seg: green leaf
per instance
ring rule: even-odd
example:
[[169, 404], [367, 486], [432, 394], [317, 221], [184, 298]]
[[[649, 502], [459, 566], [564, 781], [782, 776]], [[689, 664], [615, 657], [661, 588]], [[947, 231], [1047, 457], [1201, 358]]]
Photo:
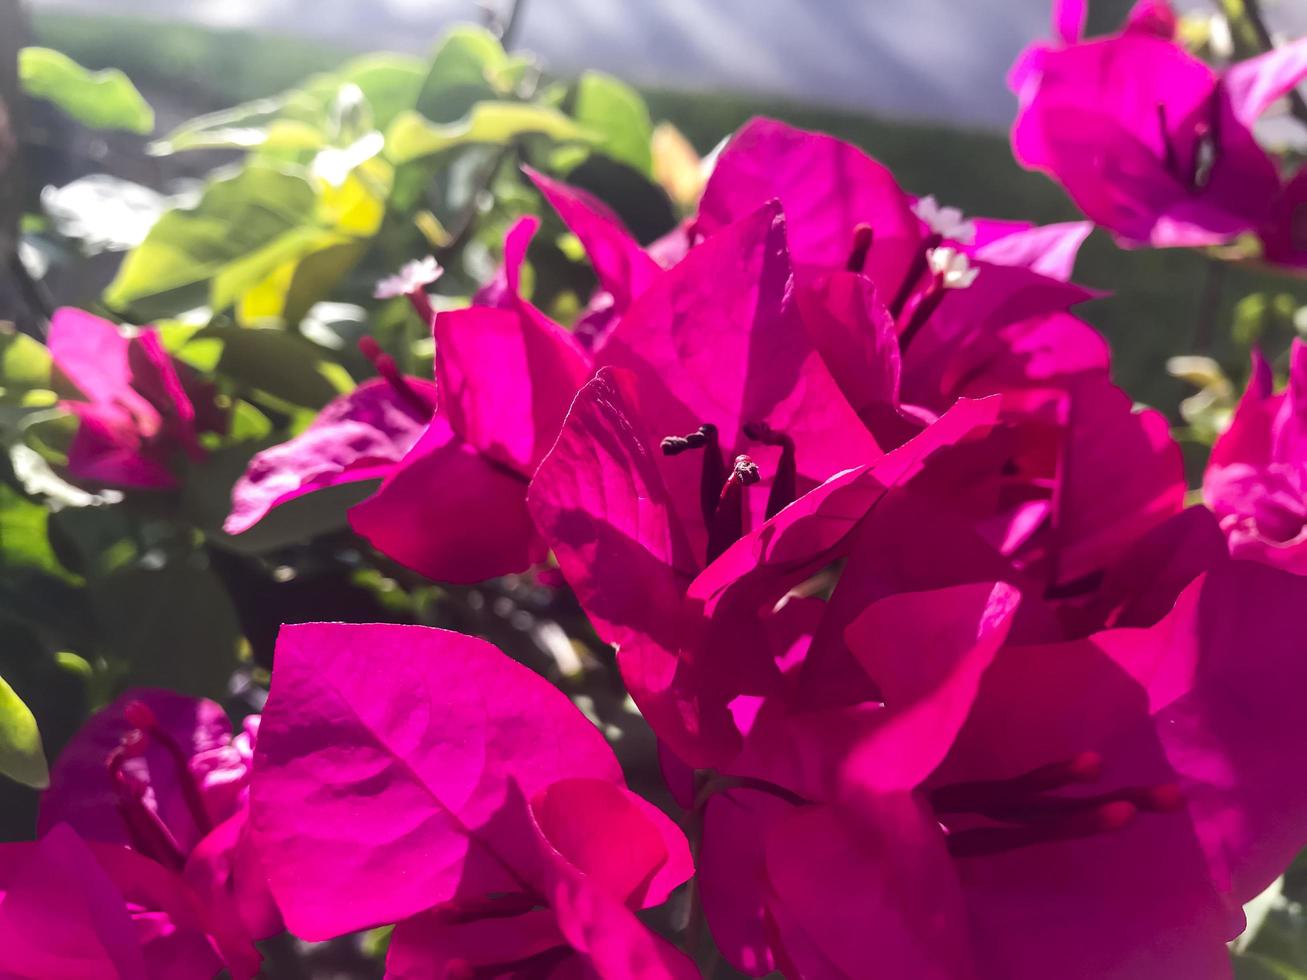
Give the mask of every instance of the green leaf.
[[51, 548], [47, 531], [49, 514], [46, 508], [27, 499], [6, 486], [0, 484], [0, 568], [27, 566], [61, 577], [68, 576]]
[[429, 120], [438, 123], [451, 123], [461, 119], [479, 102], [491, 100], [508, 93], [516, 62], [508, 56], [497, 38], [482, 26], [461, 25], [451, 30], [442, 40], [434, 53], [430, 67], [417, 98], [416, 109]]
[[597, 136], [556, 109], [532, 104], [508, 102], [482, 102], [475, 105], [466, 119], [450, 124], [434, 124], [415, 111], [403, 113], [394, 120], [386, 135], [386, 153], [389, 160], [398, 165], [472, 144], [505, 145], [517, 137], [533, 134], [541, 135], [558, 142], [594, 142]]
[[215, 326], [207, 328], [196, 335], [196, 342], [217, 339], [224, 345], [216, 367], [218, 372], [249, 388], [266, 392], [292, 405], [319, 409], [341, 392], [330, 379], [326, 352], [301, 336], [274, 328], [247, 328]]
[[264, 439], [270, 435], [272, 426], [267, 416], [252, 404], [243, 400], [237, 400], [232, 409], [228, 437], [233, 443], [250, 442]]
[[29, 95], [51, 101], [72, 118], [91, 128], [125, 130], [142, 134], [148, 134], [154, 127], [154, 112], [125, 74], [115, 69], [91, 72], [62, 53], [46, 48], [28, 47], [20, 50], [19, 67], [22, 86]]
[[235, 610], [216, 576], [206, 569], [184, 566], [159, 569], [128, 568], [91, 582], [91, 600], [109, 655], [126, 667], [129, 683], [165, 687], [191, 694], [211, 696], [222, 693], [235, 666], [240, 633]]
[[576, 86], [573, 116], [582, 125], [597, 134], [595, 149], [649, 177], [652, 173], [652, 124], [648, 110], [643, 100], [635, 90], [613, 77], [599, 72], [587, 71], [581, 75]]
[[339, 71], [313, 77], [305, 84], [305, 90], [316, 98], [321, 99], [324, 106], [331, 105], [343, 85], [354, 84], [366, 99], [376, 128], [383, 129], [401, 112], [415, 107], [427, 75], [426, 67], [420, 59], [410, 56], [388, 53], [381, 53], [361, 56], [346, 63]]
[[1233, 956], [1235, 980], [1307, 980], [1307, 973], [1301, 968], [1261, 954], [1246, 953]]
[[[173, 315], [212, 301], [219, 309], [231, 304], [243, 288], [254, 285], [321, 229], [309, 228], [315, 217], [318, 196], [305, 178], [265, 165], [250, 165], [233, 176], [211, 182], [194, 209], [168, 211], [151, 230], [143, 243], [127, 255], [115, 279], [105, 290], [104, 301], [111, 309], [142, 322]], [[211, 283], [219, 295], [210, 297]]]
[[28, 391], [34, 389], [44, 389], [50, 387], [50, 374], [51, 360], [48, 350], [33, 338], [14, 330], [7, 323], [0, 328], [0, 386], [7, 390]]
[[43, 789], [49, 786], [49, 773], [38, 728], [33, 714], [4, 679], [0, 677], [0, 773], [32, 788]]

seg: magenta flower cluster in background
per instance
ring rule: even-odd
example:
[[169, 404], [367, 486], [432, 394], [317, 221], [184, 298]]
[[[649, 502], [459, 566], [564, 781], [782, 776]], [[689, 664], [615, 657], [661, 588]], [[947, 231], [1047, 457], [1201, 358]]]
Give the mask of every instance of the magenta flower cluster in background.
[[[562, 691], [476, 636], [410, 625], [315, 623], [282, 628], [267, 706], [236, 734], [218, 705], [161, 691], [133, 690], [96, 715], [60, 757], [42, 804], [40, 841], [0, 846], [0, 973], [29, 977], [254, 977], [258, 942], [284, 930], [311, 943], [390, 924], [388, 977], [691, 978], [718, 954], [744, 975], [1020, 980], [1227, 976], [1244, 911], [1307, 843], [1307, 732], [1296, 712], [1307, 694], [1307, 395], [1307, 346], [1296, 343], [1286, 391], [1260, 356], [1229, 430], [1216, 442], [1198, 503], [1187, 507], [1182, 455], [1161, 413], [1137, 407], [1113, 382], [1107, 344], [1071, 310], [1097, 293], [1071, 282], [1077, 251], [1096, 223], [1130, 246], [1210, 246], [1258, 235], [1267, 261], [1303, 265], [1304, 178], [1285, 176], [1252, 135], [1256, 118], [1307, 75], [1307, 39], [1217, 72], [1178, 45], [1169, 7], [1145, 0], [1115, 36], [1083, 39], [1083, 3], [1058, 3], [1055, 40], [1030, 47], [1011, 74], [1021, 104], [1012, 139], [1018, 161], [1056, 178], [1090, 221], [1041, 227], [974, 217], [904, 191], [885, 166], [841, 140], [755, 118], [721, 149], [695, 214], [646, 249], [595, 196], [532, 170], [527, 174], [585, 250], [599, 283], [574, 330], [553, 321], [527, 297], [521, 272], [538, 220], [524, 217], [507, 232], [502, 270], [465, 309], [434, 311], [425, 290], [440, 270], [420, 262], [384, 286], [410, 298], [435, 338], [434, 378], [405, 376], [370, 338], [360, 345], [378, 375], [332, 402], [294, 439], [260, 452], [236, 486], [225, 530], [240, 535], [292, 500], [346, 482], [380, 481], [348, 514], [352, 529], [393, 562], [437, 582], [470, 583], [519, 572], [571, 591], [655, 737], [673, 816], [632, 791], [605, 736]], [[75, 478], [141, 488], [172, 486], [177, 459], [202, 455], [198, 436], [225, 424], [213, 401], [146, 330], [129, 338], [87, 314], [61, 313], [50, 342], [80, 424], [66, 467]], [[670, 901], [687, 922], [678, 949], [655, 909]]]

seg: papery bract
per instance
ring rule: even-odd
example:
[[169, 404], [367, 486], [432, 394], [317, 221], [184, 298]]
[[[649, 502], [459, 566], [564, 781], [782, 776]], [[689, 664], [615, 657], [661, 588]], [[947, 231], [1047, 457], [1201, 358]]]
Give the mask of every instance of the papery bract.
[[1289, 383], [1285, 390], [1275, 395], [1270, 367], [1259, 353], [1255, 353], [1249, 383], [1228, 430], [1215, 442], [1203, 482], [1204, 498], [1219, 519], [1234, 557], [1254, 559], [1301, 574], [1307, 573], [1307, 343], [1296, 339], [1291, 350]]
[[52, 770], [50, 787], [42, 796], [37, 830], [44, 835], [65, 823], [87, 841], [121, 844], [184, 877], [205, 904], [228, 905], [256, 940], [281, 930], [280, 917], [270, 897], [259, 858], [246, 831], [249, 775], [259, 716], [247, 719], [241, 733], [234, 736], [227, 716], [217, 703], [161, 690], [134, 688], [94, 715], [63, 750]]
[[[764, 485], [773, 486], [782, 465], [780, 444], [769, 445], [756, 434], [762, 426], [791, 443], [796, 477], [808, 487], [844, 467], [860, 463], [879, 453], [876, 441], [845, 400], [810, 337], [793, 293], [793, 272], [787, 248], [786, 223], [773, 204], [757, 210], [697, 245], [681, 262], [655, 279], [612, 330], [596, 357], [599, 364], [630, 369], [637, 382], [646, 421], [660, 438], [694, 431], [704, 423], [714, 426], [723, 461], [745, 454], [757, 462]], [[683, 523], [695, 544], [706, 529], [696, 489], [701, 469], [678, 457], [662, 465]], [[761, 517], [763, 496], [751, 511]]]
[[208, 980], [225, 967], [235, 978], [252, 978], [258, 970], [259, 956], [247, 939], [230, 932], [214, 937], [214, 916], [178, 876], [150, 860], [118, 846], [87, 843], [65, 824], [53, 827], [38, 842], [0, 844], [0, 970], [7, 976], [47, 980], [114, 980], [125, 976], [154, 980]]
[[1260, 231], [1264, 257], [1270, 262], [1299, 270], [1307, 268], [1307, 167], [1300, 167], [1297, 173], [1286, 185], [1273, 209], [1271, 219]]
[[[734, 827], [732, 845], [701, 865], [706, 896], [715, 895], [732, 875], [749, 883], [737, 901], [760, 900], [768, 929], [742, 932], [737, 907], [707, 903], [711, 921], [734, 965], [759, 976], [775, 965], [794, 975], [861, 975], [873, 950], [903, 976], [1040, 978], [1054, 960], [1068, 977], [1140, 978], [1180, 968], [1188, 976], [1228, 976], [1226, 942], [1244, 926], [1240, 906], [1268, 883], [1303, 844], [1302, 813], [1307, 797], [1258, 746], [1302, 741], [1285, 714], [1307, 677], [1286, 622], [1307, 595], [1295, 576], [1226, 559], [1187, 588], [1168, 616], [1149, 628], [1110, 630], [1079, 641], [1051, 645], [975, 644], [972, 631], [947, 629], [962, 597], [996, 595], [989, 585], [894, 596], [873, 604], [849, 628], [848, 643], [884, 699], [831, 726], [832, 713], [792, 717], [789, 740], [776, 739], [777, 761], [801, 759], [801, 742], [825, 747], [829, 760], [819, 771], [773, 766], [774, 789], [762, 782], [726, 789], [709, 803], [705, 843]], [[859, 926], [825, 913], [817, 896], [838, 892]], [[786, 788], [796, 774], [808, 777], [798, 798]], [[931, 651], [924, 659], [901, 655], [907, 649]]]
[[435, 385], [410, 377], [405, 384], [431, 404], [426, 413], [384, 379], [371, 379], [329, 403], [301, 435], [256, 454], [232, 491], [232, 509], [224, 523], [224, 530], [232, 535], [244, 532], [264, 518], [272, 508], [314, 491], [346, 483], [381, 479], [390, 474], [417, 441], [429, 423], [436, 399]]
[[[879, 164], [848, 144], [760, 118], [746, 125], [727, 146], [706, 192], [695, 229], [712, 232], [754, 199], [777, 195], [786, 209], [787, 233], [799, 264], [796, 289], [805, 326], [845, 396], [883, 447], [900, 444], [959, 398], [1002, 394], [1004, 428], [987, 454], [997, 467], [988, 477], [973, 473], [974, 514], [1009, 551], [1025, 550], [1025, 561], [1045, 560], [1050, 548], [1062, 553], [1055, 578], [1076, 578], [1115, 558], [1122, 544], [1178, 510], [1184, 486], [1178, 449], [1165, 438], [1165, 422], [1154, 413], [1136, 413], [1108, 377], [1108, 350], [1100, 335], [1064, 311], [1092, 293], [1065, 281], [1089, 226], [1083, 223], [1043, 228], [985, 219], [965, 221], [956, 210], [908, 197]], [[1094, 480], [1129, 483], [1130, 493], [1102, 495]], [[1119, 446], [1111, 466], [1104, 469], [1099, 456]]]
[[[686, 762], [702, 766], [719, 764], [739, 751], [741, 721], [731, 713], [739, 695], [765, 696], [776, 690], [784, 672], [778, 663], [811, 626], [800, 620], [770, 617], [752, 603], [751, 572], [758, 565], [758, 537], [771, 546], [778, 528], [795, 524], [803, 528], [795, 550], [809, 548], [808, 527], [814, 535], [845, 534], [889, 488], [912, 479], [930, 455], [966, 438], [992, 418], [996, 404], [963, 403], [900, 449], [829, 479], [728, 549], [691, 585], [691, 579], [702, 567], [662, 472], [634, 375], [609, 368], [604, 370], [579, 393], [558, 442], [533, 479], [529, 500], [533, 516], [601, 637], [615, 644], [626, 685], [657, 734]], [[701, 600], [714, 596], [718, 605], [727, 585], [746, 594], [743, 600], [727, 602], [723, 614], [705, 617]], [[845, 513], [850, 525], [835, 529]], [[796, 515], [814, 515], [806, 523]]]
[[619, 315], [627, 310], [636, 297], [644, 291], [660, 271], [659, 264], [644, 251], [608, 207], [589, 194], [528, 168], [526, 172], [564, 222], [580, 240], [592, 264], [601, 287], [610, 294], [613, 312]]
[[312, 491], [342, 483], [381, 479], [379, 489], [348, 512], [351, 526], [383, 554], [426, 576], [440, 581], [471, 582], [525, 569], [545, 556], [525, 511], [525, 488], [531, 472], [552, 441], [576, 387], [590, 374], [589, 359], [570, 335], [519, 295], [519, 269], [537, 222], [525, 218], [510, 231], [506, 245], [504, 291], [501, 304], [433, 314], [419, 283], [409, 295], [418, 309], [429, 315], [437, 346], [434, 384], [399, 374], [392, 360], [368, 338], [362, 346], [383, 376], [334, 401], [302, 435], [257, 455], [233, 492], [233, 508], [224, 527], [233, 534], [248, 529], [274, 507]]
[[[310, 624], [284, 627], [278, 646], [278, 669], [261, 730], [253, 791], [253, 824], [275, 894], [295, 934], [316, 939], [400, 919], [389, 954], [396, 976], [422, 976], [441, 960], [477, 965], [556, 962], [573, 957], [598, 965], [631, 957], [646, 968], [603, 975], [663, 977], [687, 975], [688, 965], [637, 924], [628, 907], [659, 902], [692, 871], [685, 840], [665, 816], [630, 794], [604, 737], [554, 687], [479, 639], [445, 631], [393, 625]], [[606, 934], [609, 947], [592, 948], [594, 929]]]
[[1141, 3], [1121, 35], [1086, 42], [1063, 34], [1066, 46], [1035, 45], [1021, 56], [1009, 79], [1021, 103], [1012, 134], [1014, 152], [1022, 166], [1049, 172], [1090, 218], [1113, 232], [1124, 245], [1195, 246], [1221, 243], [1268, 223], [1281, 187], [1275, 162], [1257, 145], [1250, 127], [1271, 103], [1307, 76], [1307, 39], [1232, 66], [1220, 75], [1186, 51], [1170, 35], [1176, 21], [1166, 4]]

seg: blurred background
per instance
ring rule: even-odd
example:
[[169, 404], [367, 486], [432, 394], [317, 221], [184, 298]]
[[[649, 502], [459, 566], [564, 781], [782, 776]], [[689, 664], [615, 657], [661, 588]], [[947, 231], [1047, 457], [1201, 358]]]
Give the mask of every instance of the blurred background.
[[[539, 54], [547, 68], [564, 76], [592, 68], [606, 71], [640, 87], [763, 95], [893, 117], [1001, 129], [1009, 123], [1014, 105], [1003, 82], [1008, 67], [1024, 45], [1048, 32], [1050, 0], [915, 0], [561, 0], [522, 0], [514, 33], [518, 45]], [[100, 17], [129, 15], [224, 30], [247, 30], [353, 50], [384, 48], [422, 54], [449, 24], [483, 18], [487, 7], [505, 6], [502, 0], [191, 0], [34, 0], [32, 7], [52, 26], [58, 14], [86, 16], [89, 27]], [[1293, 35], [1307, 31], [1307, 3], [1282, 1], [1267, 12], [1274, 28]], [[1118, 24], [1129, 4], [1108, 0], [1093, 5], [1094, 20], [1105, 30]], [[1212, 0], [1180, 0], [1177, 10], [1217, 10]]]
[[[673, 122], [702, 154], [751, 115], [763, 113], [855, 141], [891, 167], [907, 188], [975, 213], [1045, 222], [1079, 217], [1053, 183], [1014, 165], [1005, 134], [1016, 104], [1005, 84], [1006, 71], [1025, 45], [1049, 35], [1049, 0], [915, 0], [519, 0], [193, 0], [31, 0], [28, 6], [32, 42], [59, 49], [89, 68], [119, 67], [134, 81], [156, 112], [155, 134], [166, 133], [190, 117], [279, 92], [362, 51], [393, 50], [424, 55], [454, 22], [511, 21], [510, 43], [537, 56], [544, 71], [562, 79], [596, 68], [630, 82], [646, 97], [653, 119]], [[1173, 411], [1186, 389], [1165, 371], [1167, 357], [1211, 337], [1216, 356], [1240, 356], [1221, 347], [1238, 297], [1274, 290], [1284, 310], [1297, 309], [1307, 292], [1255, 275], [1233, 282], [1211, 282], [1205, 259], [1187, 251], [1124, 253], [1097, 232], [1084, 252], [1077, 278], [1118, 297], [1088, 305], [1083, 314], [1108, 335], [1117, 350], [1117, 380], [1142, 401]], [[41, 157], [43, 181], [60, 186], [89, 172], [106, 172], [161, 189], [206, 172], [214, 162], [202, 153], [151, 159], [140, 152], [144, 140], [129, 135], [88, 133], [50, 113], [27, 137], [47, 150]], [[1307, 32], [1307, 2], [1279, 0], [1265, 10], [1272, 29], [1289, 37]], [[1090, 33], [1114, 30], [1130, 8], [1129, 0], [1091, 0]], [[82, 275], [61, 302], [90, 301], [105, 283]], [[1231, 0], [1177, 0], [1177, 7], [1203, 18]], [[1281, 141], [1299, 138], [1295, 127], [1270, 125], [1271, 137]]]

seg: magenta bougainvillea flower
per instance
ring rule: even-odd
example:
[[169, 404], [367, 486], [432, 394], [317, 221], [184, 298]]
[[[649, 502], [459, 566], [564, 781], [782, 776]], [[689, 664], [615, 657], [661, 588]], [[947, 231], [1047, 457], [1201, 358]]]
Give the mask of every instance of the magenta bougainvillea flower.
[[1256, 352], [1253, 358], [1253, 368], [1249, 383], [1228, 430], [1214, 444], [1203, 483], [1203, 496], [1218, 518], [1234, 557], [1253, 559], [1302, 574], [1307, 574], [1307, 344], [1296, 339], [1291, 350], [1289, 381], [1285, 390], [1275, 395], [1270, 365]]
[[252, 937], [260, 940], [280, 930], [280, 918], [268, 892], [262, 869], [246, 829], [250, 770], [260, 717], [249, 716], [236, 736], [224, 711], [215, 703], [153, 688], [128, 691], [112, 704], [94, 715], [61, 753], [51, 773], [51, 785], [42, 797], [37, 831], [43, 833], [65, 823], [86, 840], [123, 845], [180, 875], [209, 903], [227, 904]]
[[[978, 497], [989, 510], [992, 535], [1012, 551], [1025, 546], [1031, 561], [1050, 561], [1050, 537], [1056, 537], [1061, 559], [1054, 578], [1073, 580], [1096, 570], [1128, 538], [1179, 510], [1184, 488], [1179, 451], [1167, 436], [1165, 419], [1154, 413], [1134, 413], [1130, 401], [1109, 380], [1107, 346], [1094, 330], [1064, 311], [1091, 293], [1066, 281], [1087, 225], [1035, 227], [987, 220], [968, 220], [930, 199], [912, 200], [880, 164], [844, 142], [760, 118], [742, 129], [723, 151], [703, 198], [696, 227], [709, 231], [751, 201], [776, 195], [786, 205], [788, 238], [800, 269], [799, 295], [808, 328], [845, 395], [884, 447], [900, 443], [960, 397], [1004, 396], [1004, 425], [990, 459], [1002, 465]], [[1125, 452], [1133, 461], [1111, 471], [1133, 473], [1129, 493], [1104, 495], [1092, 485], [1102, 470], [1090, 461], [1109, 452]], [[1029, 540], [1041, 528], [1044, 542]]]
[[[915, 200], [901, 190], [885, 168], [851, 145], [761, 118], [746, 125], [724, 149], [704, 195], [695, 227], [706, 234], [753, 201], [776, 197], [784, 204], [804, 323], [847, 399], [883, 446], [898, 444], [961, 397], [1003, 396], [1003, 426], [988, 457], [999, 466], [976, 496], [981, 515], [990, 517], [990, 533], [1011, 551], [1025, 547], [1029, 560], [1050, 561], [1055, 537], [1059, 580], [1068, 581], [1093, 572], [1123, 544], [1179, 509], [1184, 488], [1180, 457], [1160, 414], [1133, 411], [1129, 399], [1109, 382], [1107, 346], [1095, 331], [1064, 311], [1092, 294], [1066, 281], [1086, 224], [1044, 227], [966, 218], [930, 199]], [[1106, 495], [1094, 483], [1101, 478], [1128, 480], [1126, 492]], [[1105, 471], [1100, 461], [1115, 454], [1114, 465]]]
[[[1173, 610], [1151, 628], [1114, 630], [1052, 645], [1014, 641], [1024, 599], [1018, 589], [993, 581], [893, 594], [865, 606], [844, 632], [853, 660], [876, 696], [843, 706], [824, 703], [816, 683], [781, 716], [761, 714], [734, 768], [721, 773], [707, 806], [699, 875], [708, 917], [719, 946], [736, 967], [756, 976], [780, 967], [787, 975], [865, 975], [875, 965], [896, 976], [1040, 977], [1054, 960], [1068, 977], [1141, 977], [1178, 970], [1186, 976], [1227, 976], [1226, 943], [1244, 928], [1240, 905], [1263, 890], [1304, 842], [1302, 789], [1285, 783], [1261, 748], [1267, 738], [1301, 739], [1286, 722], [1294, 693], [1279, 710], [1252, 690], [1268, 678], [1286, 692], [1301, 690], [1303, 662], [1283, 624], [1306, 596], [1301, 579], [1224, 558], [1183, 592]], [[818, 895], [840, 893], [837, 910], [822, 909]], [[813, 648], [804, 667], [830, 670]], [[1268, 712], [1245, 710], [1251, 696]]]
[[0, 844], [0, 970], [5, 976], [38, 980], [119, 980], [126, 977], [154, 980], [208, 980], [223, 970], [239, 980], [252, 980], [258, 971], [260, 957], [237, 921], [223, 918], [224, 909], [209, 902], [173, 870], [122, 846], [85, 841], [66, 825], [59, 823], [34, 842]]
[[660, 811], [628, 791], [616, 759], [602, 736], [558, 690], [478, 638], [419, 626], [309, 624], [284, 627], [278, 643], [277, 670], [260, 732], [253, 785], [253, 826], [273, 891], [293, 933], [320, 940], [366, 926], [398, 922], [387, 956], [390, 973], [404, 977], [499, 975], [676, 978], [696, 976], [688, 960], [638, 922], [633, 910], [659, 904], [693, 872], [685, 837]]
[[1165, 3], [1146, 2], [1138, 7], [1121, 34], [1085, 42], [1079, 38], [1084, 4], [1058, 4], [1061, 44], [1036, 44], [1020, 57], [1009, 80], [1021, 103], [1012, 134], [1013, 149], [1021, 165], [1051, 174], [1092, 221], [1112, 231], [1123, 245], [1196, 246], [1222, 243], [1268, 224], [1281, 189], [1276, 163], [1257, 143], [1251, 130], [1259, 115], [1307, 75], [1307, 38], [1217, 72], [1189, 53], [1171, 36], [1176, 20]]
[[[701, 600], [686, 593], [705, 562], [692, 543], [675, 485], [663, 477], [666, 460], [649, 425], [638, 381], [631, 372], [607, 368], [580, 391], [555, 447], [538, 470], [530, 491], [531, 512], [599, 635], [616, 647], [626, 686], [657, 733], [684, 761], [704, 768], [730, 758], [739, 750], [743, 721], [735, 715], [753, 698], [765, 696], [781, 684], [785, 651], [802, 642], [811, 625], [802, 615], [768, 616], [757, 602], [722, 603], [745, 613], [704, 617]], [[784, 509], [750, 536], [763, 535], [823, 494], [848, 511], [869, 507], [887, 488], [909, 480], [919, 471], [923, 460], [992, 421], [996, 404], [964, 402], [905, 446], [837, 476]], [[740, 515], [749, 506], [742, 498], [771, 496], [750, 488], [752, 462], [736, 460], [709, 521], [723, 532], [708, 536], [708, 557], [722, 554], [705, 575], [739, 553]], [[748, 569], [731, 565], [723, 573], [729, 580], [745, 579]]]
[[531, 474], [555, 436], [575, 390], [590, 373], [590, 360], [574, 338], [520, 295], [520, 269], [538, 220], [523, 218], [510, 231], [505, 242], [506, 297], [500, 307], [478, 306], [438, 314], [431, 319], [436, 345], [435, 373], [440, 409], [422, 435], [373, 496], [351, 510], [350, 524], [381, 552], [428, 577], [444, 581], [472, 582], [523, 569], [544, 558], [544, 549], [526, 514], [525, 492]]
[[432, 327], [437, 341], [436, 384], [399, 374], [393, 360], [368, 339], [361, 346], [382, 375], [332, 403], [303, 435], [257, 455], [233, 492], [233, 508], [224, 527], [233, 534], [249, 528], [274, 507], [309, 492], [341, 483], [382, 479], [379, 490], [349, 511], [350, 525], [387, 556], [433, 579], [469, 583], [524, 569], [544, 556], [525, 511], [525, 488], [531, 472], [555, 434], [574, 391], [589, 373], [589, 361], [572, 337], [518, 295], [518, 272], [537, 222], [525, 218], [509, 234], [506, 249], [509, 295], [504, 308], [478, 306], [434, 316], [425, 297], [423, 273], [407, 273], [403, 283], [418, 283], [407, 293]]
[[224, 967], [235, 977], [254, 977], [260, 958], [252, 943], [281, 931], [281, 922], [246, 826], [248, 787], [258, 716], [251, 717], [235, 737], [227, 717], [216, 703], [159, 690], [133, 689], [91, 718], [59, 756], [40, 806], [37, 843], [5, 845], [0, 874], [0, 971], [22, 977], [210, 977]]
[[[444, 312], [433, 320], [439, 409], [397, 464], [392, 458], [417, 427], [419, 398], [408, 398], [414, 408], [387, 416], [400, 424], [377, 425], [376, 402], [391, 410], [399, 397], [379, 386], [341, 400], [299, 439], [260, 454], [236, 489], [228, 530], [244, 530], [275, 504], [332, 483], [385, 475], [380, 490], [350, 512], [350, 524], [383, 553], [434, 579], [471, 582], [525, 568], [545, 555], [524, 505], [528, 480], [556, 436], [575, 392], [598, 365], [624, 365], [640, 378], [654, 427], [665, 436], [712, 440], [711, 449], [668, 464], [669, 478], [688, 491], [677, 496], [697, 551], [706, 550], [708, 498], [720, 493], [727, 474], [710, 461], [750, 452], [777, 493], [772, 509], [844, 466], [857, 464], [879, 451], [874, 437], [849, 406], [810, 339], [794, 294], [783, 219], [770, 204], [698, 244], [682, 262], [645, 282], [593, 354], [519, 295], [519, 271], [536, 221], [524, 220], [508, 234], [505, 259], [506, 293], [499, 305]], [[550, 191], [559, 202], [583, 200], [559, 184]], [[753, 509], [760, 520], [769, 506], [764, 495]], [[395, 379], [404, 391], [416, 388], [411, 379]], [[446, 488], [433, 499], [433, 486]]]
[[67, 471], [72, 478], [91, 485], [156, 490], [177, 487], [174, 467], [180, 458], [198, 459], [204, 455], [198, 440], [200, 433], [225, 431], [225, 418], [215, 404], [213, 390], [196, 379], [185, 367], [174, 362], [162, 347], [157, 333], [148, 328], [129, 335], [111, 323], [75, 308], [60, 308], [51, 319], [49, 348], [57, 378], [71, 386], [75, 395], [60, 404], [79, 418], [79, 427], [68, 454]]
[[[864, 840], [892, 840], [917, 850], [912, 866], [935, 868], [931, 885], [876, 871], [861, 894], [901, 909], [919, 907], [928, 894], [944, 898], [939, 947], [895, 942], [924, 977], [953, 960], [971, 961], [976, 976], [1041, 977], [1053, 955], [1067, 976], [1225, 975], [1229, 969], [1225, 944], [1244, 927], [1240, 906], [1262, 891], [1303, 843], [1303, 791], [1281, 779], [1262, 752], [1267, 739], [1299, 739], [1262, 689], [1268, 682], [1283, 691], [1300, 690], [1302, 660], [1284, 623], [1306, 596], [1301, 581], [1279, 572], [1228, 562], [1186, 590], [1170, 614], [1150, 630], [1109, 631], [1071, 645], [1004, 647], [978, 678], [976, 647], [964, 648], [942, 682], [900, 656], [893, 665], [876, 648], [888, 624], [873, 609], [849, 637], [881, 679], [929, 690], [927, 710], [909, 694], [903, 713], [892, 712], [845, 763], [841, 796], [853, 822], [836, 821]], [[902, 750], [906, 741], [923, 750], [913, 759]], [[1246, 711], [1250, 694], [1267, 710]], [[792, 905], [801, 925], [813, 916]]]

